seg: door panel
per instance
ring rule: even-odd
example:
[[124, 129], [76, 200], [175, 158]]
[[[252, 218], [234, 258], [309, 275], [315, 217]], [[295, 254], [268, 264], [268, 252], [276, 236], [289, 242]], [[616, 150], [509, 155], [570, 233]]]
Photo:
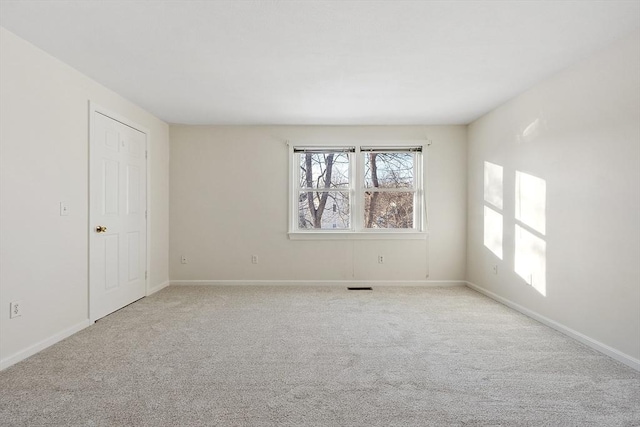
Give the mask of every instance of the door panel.
[[115, 160], [107, 159], [103, 159], [103, 182], [102, 182], [104, 190], [103, 197], [103, 210], [102, 208], [103, 215], [117, 216], [119, 211], [118, 207], [119, 195], [119, 163]]
[[93, 110], [91, 126], [90, 163], [90, 320], [96, 320], [144, 296], [146, 292], [146, 155], [146, 134]]
[[140, 232], [131, 232], [127, 234], [128, 240], [128, 260], [127, 264], [128, 270], [128, 282], [134, 281], [140, 278], [140, 261], [139, 252]]
[[119, 286], [119, 236], [113, 233], [112, 235], [104, 236], [103, 242], [104, 246], [104, 286], [105, 290], [110, 290]]
[[138, 167], [129, 165], [127, 168], [127, 214], [132, 215], [138, 214], [140, 212], [139, 208], [140, 194], [140, 171]]
[[104, 144], [106, 148], [116, 152], [120, 151], [119, 150], [119, 138], [117, 132], [109, 129], [104, 129]]

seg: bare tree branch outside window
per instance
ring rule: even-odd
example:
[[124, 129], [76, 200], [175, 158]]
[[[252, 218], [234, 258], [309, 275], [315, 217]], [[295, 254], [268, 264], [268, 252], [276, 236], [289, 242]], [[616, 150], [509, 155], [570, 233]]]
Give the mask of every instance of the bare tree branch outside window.
[[312, 228], [319, 229], [331, 228], [336, 229], [344, 229], [349, 227], [349, 158], [347, 153], [336, 152], [334, 153], [305, 153], [300, 155], [300, 188], [305, 189], [300, 191], [298, 203], [299, 228], [304, 229]]

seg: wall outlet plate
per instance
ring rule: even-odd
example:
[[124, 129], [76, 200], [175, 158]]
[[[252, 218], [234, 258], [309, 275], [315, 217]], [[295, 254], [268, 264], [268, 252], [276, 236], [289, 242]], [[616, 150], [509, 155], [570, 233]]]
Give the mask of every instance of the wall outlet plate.
[[15, 301], [10, 303], [10, 318], [14, 318], [22, 316], [22, 302], [20, 301]]

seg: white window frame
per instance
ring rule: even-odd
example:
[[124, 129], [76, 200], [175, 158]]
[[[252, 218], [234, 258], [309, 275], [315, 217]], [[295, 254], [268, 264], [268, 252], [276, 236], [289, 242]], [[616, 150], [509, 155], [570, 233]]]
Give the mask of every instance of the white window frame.
[[[422, 140], [418, 141], [377, 142], [365, 141], [361, 143], [348, 142], [344, 143], [320, 143], [288, 142], [289, 164], [289, 218], [288, 235], [291, 240], [367, 239], [392, 239], [419, 240], [426, 239], [428, 235], [427, 224], [427, 200], [425, 176], [427, 160], [427, 141]], [[354, 152], [349, 153], [349, 191], [350, 214], [349, 229], [298, 229], [298, 200], [300, 189], [300, 167], [297, 154], [294, 149], [324, 150], [329, 151], [333, 150], [342, 151], [355, 146]], [[410, 229], [392, 229], [364, 228], [364, 193], [371, 190], [364, 187], [365, 152], [360, 149], [365, 148], [372, 150], [385, 150], [389, 152], [401, 152], [409, 148], [418, 148], [420, 152], [414, 152], [414, 227]], [[397, 191], [406, 193], [406, 189], [383, 190], [389, 192]]]

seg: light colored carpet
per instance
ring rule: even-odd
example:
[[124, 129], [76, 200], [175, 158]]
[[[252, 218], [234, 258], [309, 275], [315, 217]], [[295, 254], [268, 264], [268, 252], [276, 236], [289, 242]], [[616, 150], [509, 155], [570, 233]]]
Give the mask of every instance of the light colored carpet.
[[467, 288], [376, 288], [372, 291], [349, 291], [339, 287], [170, 287], [113, 314], [60, 343], [0, 373], [0, 424], [6, 426], [194, 426], [198, 425], [249, 426], [625, 426], [640, 425], [640, 373], [586, 347]]

